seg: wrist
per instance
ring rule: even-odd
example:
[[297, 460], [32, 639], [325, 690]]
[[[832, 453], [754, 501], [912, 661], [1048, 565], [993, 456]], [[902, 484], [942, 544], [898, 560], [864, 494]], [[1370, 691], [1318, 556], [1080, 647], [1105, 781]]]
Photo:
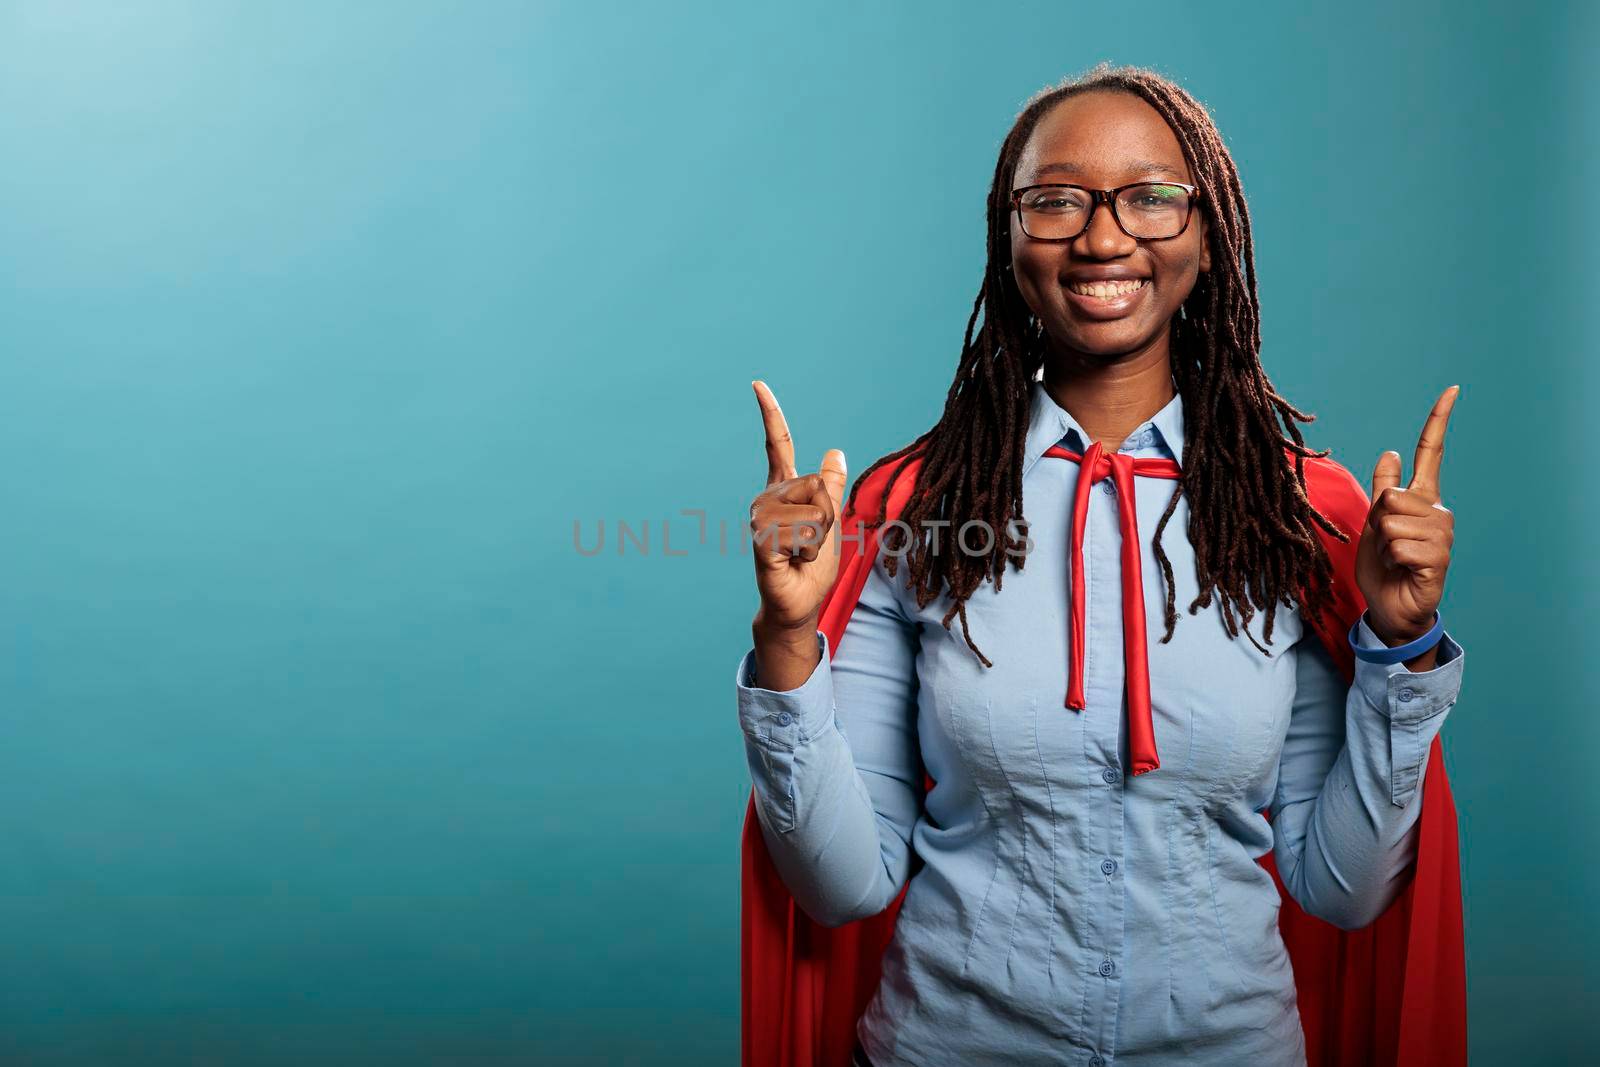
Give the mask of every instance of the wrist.
[[815, 620], [798, 624], [784, 624], [765, 618], [759, 613], [752, 625], [754, 668], [755, 677], [760, 687], [779, 692], [786, 692], [800, 688], [815, 672], [822, 657]]
[[[1409, 671], [1430, 670], [1436, 661], [1435, 649], [1443, 634], [1442, 616], [1436, 611], [1432, 614], [1427, 627], [1413, 637], [1396, 631], [1392, 626], [1375, 621], [1369, 609], [1351, 627], [1348, 638], [1351, 649], [1357, 659], [1373, 663], [1390, 665], [1402, 662]], [[1363, 624], [1372, 637], [1384, 644], [1385, 648], [1379, 649], [1363, 644], [1356, 639]]]
[[820, 621], [820, 613], [813, 613], [797, 621], [788, 622], [772, 617], [764, 604], [758, 611], [752, 623], [752, 637], [757, 645], [803, 648], [809, 646], [814, 642]]
[[1427, 618], [1417, 623], [1394, 624], [1375, 616], [1369, 608], [1366, 612], [1366, 620], [1369, 628], [1376, 637], [1390, 647], [1397, 647], [1416, 640], [1428, 632], [1432, 627], [1434, 620], [1434, 613], [1430, 613]]

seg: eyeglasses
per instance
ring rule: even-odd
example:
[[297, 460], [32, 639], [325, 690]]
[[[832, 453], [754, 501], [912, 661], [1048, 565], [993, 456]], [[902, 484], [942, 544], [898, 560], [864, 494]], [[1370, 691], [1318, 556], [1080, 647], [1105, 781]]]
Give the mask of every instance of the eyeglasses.
[[1176, 237], [1187, 228], [1198, 193], [1198, 186], [1169, 182], [1139, 182], [1112, 189], [1090, 189], [1075, 185], [1059, 184], [1036, 185], [1015, 190], [1011, 195], [1012, 206], [1019, 214], [1023, 231], [1030, 238], [1046, 241], [1063, 241], [1075, 239], [1087, 230], [1099, 203], [1104, 202], [1110, 206], [1113, 219], [1125, 234], [1136, 239], [1155, 240]]

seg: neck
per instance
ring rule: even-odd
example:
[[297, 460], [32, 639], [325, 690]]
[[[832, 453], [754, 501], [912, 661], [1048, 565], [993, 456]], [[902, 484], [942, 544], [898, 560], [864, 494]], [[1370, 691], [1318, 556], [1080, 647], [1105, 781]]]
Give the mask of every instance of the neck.
[[1045, 360], [1043, 386], [1055, 402], [1071, 414], [1092, 441], [1099, 440], [1106, 451], [1116, 452], [1131, 431], [1162, 409], [1174, 396], [1168, 339], [1164, 334], [1157, 343], [1108, 364], [1076, 353], [1058, 355], [1053, 349]]

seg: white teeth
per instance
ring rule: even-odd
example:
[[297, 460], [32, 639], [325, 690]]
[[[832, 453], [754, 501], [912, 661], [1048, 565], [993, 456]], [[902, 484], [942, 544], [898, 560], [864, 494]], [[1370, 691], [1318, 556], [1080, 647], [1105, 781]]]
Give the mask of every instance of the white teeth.
[[1080, 295], [1091, 296], [1102, 299], [1115, 299], [1136, 291], [1146, 285], [1147, 279], [1120, 280], [1089, 282], [1068, 282], [1068, 289]]

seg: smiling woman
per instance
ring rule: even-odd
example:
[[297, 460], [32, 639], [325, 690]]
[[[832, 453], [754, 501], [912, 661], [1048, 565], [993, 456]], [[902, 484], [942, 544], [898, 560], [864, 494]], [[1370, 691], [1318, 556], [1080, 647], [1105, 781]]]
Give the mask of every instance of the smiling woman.
[[788, 426], [770, 390], [754, 382], [766, 434], [768, 484], [750, 506], [760, 606], [735, 684], [753, 790], [744, 833], [746, 1064], [1112, 1063], [1455, 1063], [1464, 1061], [1459, 885], [1454, 820], [1436, 736], [1460, 688], [1464, 654], [1437, 616], [1454, 528], [1437, 482], [1454, 387], [1441, 395], [1422, 428], [1412, 480], [1402, 488], [1397, 454], [1378, 460], [1370, 499], [1349, 471], [1306, 445], [1295, 423], [1312, 421], [1275, 391], [1259, 360], [1259, 318], [1248, 212], [1234, 165], [1206, 111], [1179, 87], [1145, 70], [1103, 68], [1037, 95], [1004, 139], [988, 201], [988, 263], [942, 418], [913, 442], [867, 467], [847, 497], [844, 453], [830, 449], [816, 473], [800, 475]]

